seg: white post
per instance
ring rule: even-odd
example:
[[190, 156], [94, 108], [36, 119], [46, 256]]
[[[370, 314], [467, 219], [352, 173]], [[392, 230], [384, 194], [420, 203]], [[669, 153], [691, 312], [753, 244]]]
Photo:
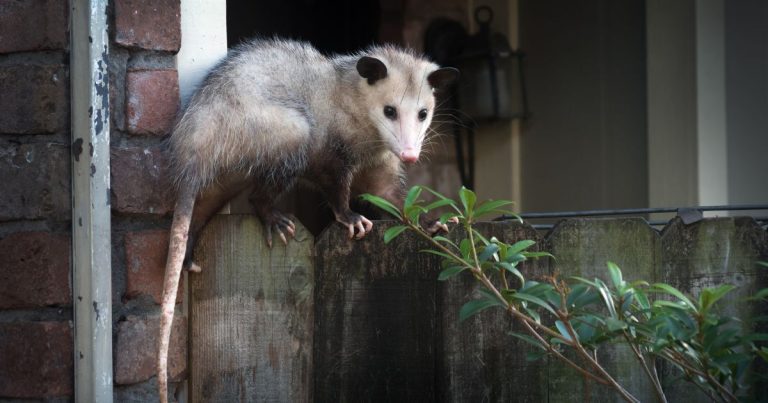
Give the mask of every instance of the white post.
[[71, 0], [71, 51], [70, 56], [71, 80], [72, 194], [72, 234], [73, 300], [75, 329], [74, 334], [75, 402], [109, 403], [113, 401], [111, 273], [110, 144], [109, 90], [107, 58], [109, 41], [106, 9], [108, 0]]

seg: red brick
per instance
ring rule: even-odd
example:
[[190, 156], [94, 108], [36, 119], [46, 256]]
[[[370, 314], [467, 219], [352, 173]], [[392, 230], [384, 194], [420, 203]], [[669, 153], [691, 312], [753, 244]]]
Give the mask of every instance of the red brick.
[[71, 215], [70, 151], [69, 146], [52, 143], [41, 143], [16, 145], [11, 143], [0, 150], [0, 177], [2, 181], [0, 193], [0, 221], [23, 219], [34, 219], [49, 218], [67, 220]]
[[73, 394], [73, 333], [69, 322], [13, 322], [11, 323], [0, 323], [0, 396], [12, 398], [39, 398], [69, 396]]
[[0, 309], [8, 309], [38, 307], [57, 305], [71, 306], [70, 263], [70, 236], [40, 232], [23, 232], [10, 235], [0, 240], [0, 300]]
[[158, 146], [150, 148], [113, 148], [111, 152], [111, 174], [112, 208], [121, 212], [130, 213], [166, 214], [173, 210], [174, 194], [169, 177], [166, 161]]
[[68, 2], [59, 0], [34, 0], [16, 1], [2, 0], [0, 4], [0, 53], [5, 53], [25, 51], [66, 49], [68, 44]]
[[[115, 363], [115, 383], [124, 385], [142, 382], [156, 375], [157, 339], [160, 321], [158, 317], [143, 317], [129, 316], [126, 320], [118, 324]], [[186, 370], [187, 322], [186, 318], [177, 315], [174, 319], [171, 335], [168, 366], [169, 376], [172, 380], [181, 380]]]
[[[156, 304], [161, 302], [162, 291], [169, 240], [169, 231], [163, 230], [154, 230], [128, 233], [125, 236], [126, 265], [127, 269], [126, 278], [126, 298], [130, 299], [143, 295], [150, 295]], [[183, 289], [180, 288], [177, 294], [177, 302], [181, 302], [183, 298]]]
[[128, 70], [126, 77], [126, 120], [129, 133], [143, 135], [149, 134], [156, 135], [163, 135], [168, 133], [172, 128], [179, 105], [179, 92], [178, 75], [176, 70], [165, 69], [163, 70]]
[[68, 69], [61, 65], [46, 66], [32, 65], [11, 65], [0, 68], [0, 126], [0, 133], [21, 134], [36, 134], [60, 132], [69, 129]]
[[158, 0], [154, 1], [136, 0], [115, 0], [115, 25], [116, 29], [115, 42], [126, 47], [177, 52], [181, 44], [180, 11], [180, 0]]

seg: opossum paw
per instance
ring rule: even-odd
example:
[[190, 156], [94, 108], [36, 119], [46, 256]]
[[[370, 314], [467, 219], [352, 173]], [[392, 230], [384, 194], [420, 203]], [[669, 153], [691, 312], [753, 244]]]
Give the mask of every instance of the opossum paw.
[[370, 232], [373, 226], [373, 223], [362, 215], [355, 213], [351, 211], [347, 211], [346, 213], [336, 215], [336, 220], [347, 227], [350, 239], [361, 239]]
[[448, 233], [450, 229], [448, 224], [458, 224], [458, 219], [454, 217], [446, 222], [445, 224], [441, 223], [439, 220], [435, 220], [422, 222], [421, 226], [428, 233], [433, 236], [440, 234]]
[[263, 223], [265, 227], [265, 233], [268, 246], [271, 248], [273, 244], [273, 232], [277, 234], [281, 241], [286, 245], [288, 244], [288, 239], [286, 236], [287, 233], [291, 238], [295, 238], [296, 227], [293, 221], [287, 216], [280, 212], [275, 210], [266, 217], [262, 218]]

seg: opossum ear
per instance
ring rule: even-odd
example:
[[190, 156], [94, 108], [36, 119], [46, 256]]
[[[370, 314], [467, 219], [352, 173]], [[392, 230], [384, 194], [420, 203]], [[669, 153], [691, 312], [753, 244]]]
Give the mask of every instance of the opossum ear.
[[356, 67], [359, 74], [364, 78], [366, 78], [369, 85], [373, 85], [377, 81], [386, 77], [387, 75], [387, 68], [381, 60], [372, 57], [364, 56], [358, 60]]
[[458, 79], [459, 75], [459, 70], [455, 68], [449, 67], [445, 67], [436, 70], [431, 73], [427, 76], [427, 80], [431, 87], [438, 90], [446, 88], [452, 84]]

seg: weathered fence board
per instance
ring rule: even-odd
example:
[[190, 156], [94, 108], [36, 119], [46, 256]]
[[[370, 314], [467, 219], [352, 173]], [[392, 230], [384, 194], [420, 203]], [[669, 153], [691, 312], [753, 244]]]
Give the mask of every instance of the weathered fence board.
[[[738, 286], [723, 300], [721, 312], [728, 316], [744, 318], [743, 326], [748, 329], [755, 326], [748, 319], [759, 314], [756, 310], [758, 305], [745, 299], [755, 294], [760, 288], [768, 287], [768, 270], [759, 268], [756, 262], [760, 260], [768, 260], [768, 238], [764, 232], [751, 217], [706, 219], [686, 226], [677, 218], [666, 226], [662, 235], [662, 250], [663, 262], [660, 280], [676, 287], [689, 294], [698, 295], [702, 288], [730, 284]], [[665, 384], [665, 392], [671, 402], [700, 402], [709, 399], [697, 388], [688, 382], [678, 381]], [[669, 380], [680, 376], [668, 366], [663, 366], [661, 375]], [[762, 383], [761, 391], [756, 391], [756, 396], [766, 396], [768, 385]]]
[[[196, 254], [204, 273], [190, 275], [190, 318], [191, 394], [193, 402], [276, 401], [361, 402], [370, 401], [607, 402], [620, 401], [616, 392], [588, 382], [557, 360], [528, 362], [525, 355], [532, 348], [509, 335], [517, 326], [501, 309], [489, 309], [459, 324], [457, 315], [461, 306], [476, 295], [477, 284], [468, 274], [439, 283], [440, 258], [419, 252], [428, 244], [409, 233], [385, 246], [382, 233], [394, 223], [376, 222], [372, 233], [360, 241], [349, 240], [345, 229], [337, 225], [325, 231], [315, 243], [303, 229], [287, 249], [279, 244], [272, 251], [266, 249], [257, 219], [245, 216], [218, 216], [204, 232]], [[749, 219], [706, 220], [687, 226], [674, 221], [661, 236], [641, 219], [572, 219], [559, 224], [543, 241], [532, 228], [512, 222], [482, 223], [477, 227], [482, 233], [512, 242], [522, 239], [536, 239], [538, 249], [552, 252], [558, 259], [553, 262], [547, 259], [525, 263], [520, 268], [530, 280], [557, 273], [562, 277], [577, 275], [607, 279], [606, 261], [616, 261], [628, 280], [666, 281], [689, 292], [698, 292], [702, 287], [727, 282], [745, 286], [729, 300], [729, 312], [743, 317], [746, 308], [739, 299], [766, 285], [766, 271], [755, 268], [754, 261], [768, 258], [766, 232]], [[616, 346], [606, 346], [599, 353], [599, 361], [641, 401], [655, 401], [652, 387], [629, 351]], [[690, 389], [669, 388], [670, 401], [691, 401]], [[450, 235], [460, 238], [459, 230]]]
[[202, 233], [195, 256], [202, 269], [201, 273], [190, 275], [190, 389], [193, 402], [305, 402], [311, 400], [312, 371], [313, 300], [314, 275], [312, 259], [313, 237], [302, 227], [297, 225], [297, 236], [286, 248], [278, 241], [271, 250], [267, 248], [260, 222], [254, 216], [220, 215], [215, 217]]
[[[562, 277], [577, 275], [591, 279], [597, 277], [610, 282], [606, 262], [613, 261], [622, 269], [625, 278], [629, 281], [641, 279], [652, 281], [657, 278], [657, 268], [661, 265], [660, 237], [644, 220], [636, 218], [621, 218], [617, 219], [575, 219], [561, 222], [547, 238], [547, 249], [557, 257], [553, 268]], [[549, 366], [549, 400], [553, 402], [581, 401], [610, 402], [622, 401], [618, 394], [604, 386], [585, 379], [558, 361], [552, 360]], [[604, 346], [598, 352], [599, 361], [629, 392], [644, 402], [656, 401], [652, 385], [628, 346]]]
[[[441, 348], [437, 354], [442, 365], [438, 370], [439, 402], [539, 402], [546, 401], [547, 386], [545, 366], [543, 361], [532, 362], [526, 361], [526, 354], [530, 349], [510, 334], [510, 331], [525, 332], [516, 322], [502, 309], [490, 309], [459, 323], [459, 310], [464, 303], [476, 297], [477, 283], [470, 275], [465, 273], [442, 284], [439, 311], [441, 318]], [[489, 222], [478, 224], [476, 229], [488, 237], [495, 236], [502, 241], [510, 243], [525, 239], [535, 240], [539, 245], [532, 249], [540, 250], [542, 246], [537, 233], [532, 227], [511, 222]], [[549, 260], [543, 259], [520, 264], [520, 270], [529, 279], [536, 279], [548, 272]], [[463, 235], [457, 231], [453, 238]]]
[[439, 340], [439, 325], [436, 311], [438, 260], [430, 255], [413, 252], [424, 248], [426, 243], [407, 233], [386, 247], [381, 239], [388, 225], [377, 222], [372, 232], [364, 239], [359, 241], [349, 240], [345, 229], [335, 226], [326, 230], [317, 242], [315, 315], [316, 319], [314, 399], [319, 402], [409, 401], [436, 401], [436, 394], [434, 386], [436, 344]]

